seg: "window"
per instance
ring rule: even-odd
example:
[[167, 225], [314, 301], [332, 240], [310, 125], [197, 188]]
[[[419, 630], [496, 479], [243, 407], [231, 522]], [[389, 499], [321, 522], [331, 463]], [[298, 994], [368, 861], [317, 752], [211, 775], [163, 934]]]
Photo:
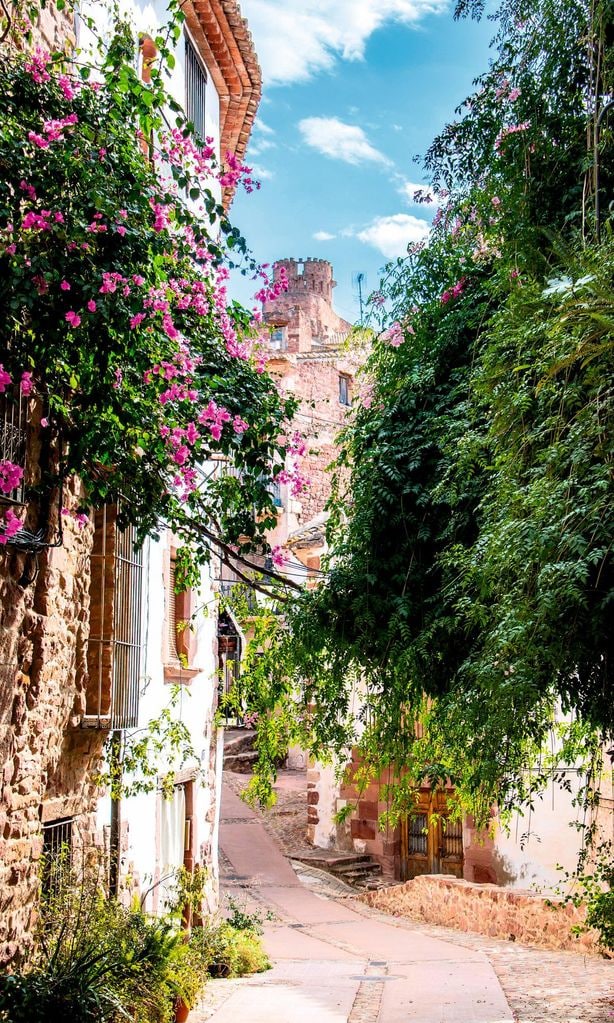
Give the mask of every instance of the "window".
[[43, 893], [47, 894], [57, 891], [62, 880], [71, 864], [72, 842], [73, 818], [69, 817], [50, 821], [43, 824], [43, 856], [42, 885]]
[[[177, 872], [182, 866], [191, 874], [194, 870], [198, 839], [195, 812], [195, 774], [191, 768], [174, 775], [174, 786], [171, 793], [160, 791], [158, 798], [158, 825], [156, 829], [156, 863], [161, 881], [153, 890], [152, 908], [154, 912], [167, 910], [176, 897], [176, 884]], [[191, 909], [187, 904], [183, 910], [183, 920], [187, 926], [191, 920]]]
[[285, 351], [287, 348], [287, 328], [284, 326], [277, 326], [271, 332], [269, 342], [270, 348], [277, 351]]
[[0, 489], [0, 496], [2, 500], [14, 503], [25, 503], [25, 487], [24, 483], [26, 466], [27, 416], [27, 400], [20, 392], [17, 397], [13, 397], [10, 392], [0, 394], [0, 462], [9, 462], [19, 467], [23, 474], [17, 485], [9, 492]]
[[268, 492], [271, 496], [274, 504], [276, 508], [283, 508], [283, 502], [281, 492], [281, 484], [277, 481], [270, 481], [267, 487]]
[[346, 406], [351, 406], [350, 385], [350, 377], [344, 374], [339, 374], [339, 403]]
[[186, 98], [185, 107], [188, 120], [194, 124], [195, 131], [204, 141], [206, 134], [206, 125], [205, 120], [207, 75], [195, 48], [187, 34], [185, 40], [185, 70]]
[[121, 531], [117, 524], [118, 506], [110, 505], [96, 511], [94, 544], [91, 561], [90, 606], [90, 634], [88, 650], [88, 681], [86, 695], [86, 716], [95, 719], [92, 723], [99, 727], [118, 729], [135, 727], [138, 722], [139, 691], [141, 678], [142, 636], [143, 549], [135, 547], [136, 531], [132, 525]]
[[166, 679], [176, 682], [187, 682], [199, 672], [193, 665], [195, 650], [195, 639], [191, 624], [193, 612], [193, 592], [190, 588], [176, 592], [176, 551], [171, 548], [168, 555], [168, 568], [165, 579], [166, 619], [166, 630], [164, 654], [164, 673]]

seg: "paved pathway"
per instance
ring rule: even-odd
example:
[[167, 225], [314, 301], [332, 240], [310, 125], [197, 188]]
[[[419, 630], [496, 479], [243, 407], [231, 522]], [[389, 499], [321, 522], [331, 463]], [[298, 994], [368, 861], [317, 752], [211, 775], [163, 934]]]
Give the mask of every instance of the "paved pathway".
[[258, 815], [251, 810], [226, 786], [224, 790], [220, 839], [227, 890], [247, 895], [248, 906], [272, 912], [276, 918], [265, 926], [265, 945], [275, 965], [273, 970], [246, 980], [210, 983], [202, 1010], [191, 1015], [193, 1023], [210, 1020], [214, 1023], [407, 1023], [513, 1023], [513, 1016], [491, 964], [482, 952], [399, 926], [393, 920], [378, 914], [368, 914], [324, 896], [317, 884], [311, 889], [301, 882], [274, 840], [267, 834]]
[[[515, 1023], [614, 1023], [614, 964], [596, 956], [587, 956], [577, 953], [540, 950], [520, 944], [401, 918], [390, 918], [355, 901], [351, 903], [358, 913], [380, 916], [394, 926], [427, 936], [441, 938], [456, 945], [483, 952], [495, 970], [510, 1006]], [[304, 840], [307, 813], [305, 776], [299, 772], [280, 771], [276, 790], [279, 801], [273, 809], [258, 814], [267, 831], [288, 856], [297, 855], [302, 856], [311, 849]], [[324, 883], [320, 890], [335, 898], [349, 894], [347, 888], [326, 874], [321, 874]], [[248, 782], [247, 777], [227, 774], [225, 778], [235, 793], [240, 793]], [[296, 864], [303, 881], [313, 884], [318, 871]]]

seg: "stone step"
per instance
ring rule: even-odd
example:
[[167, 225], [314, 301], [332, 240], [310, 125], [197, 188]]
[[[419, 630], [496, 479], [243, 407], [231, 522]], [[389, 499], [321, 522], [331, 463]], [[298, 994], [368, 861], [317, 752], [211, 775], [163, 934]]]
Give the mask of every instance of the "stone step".
[[229, 755], [225, 754], [224, 759], [224, 769], [233, 773], [247, 774], [252, 772], [253, 766], [258, 757], [257, 751], [253, 750], [249, 750], [234, 754]]
[[225, 755], [235, 755], [244, 751], [252, 751], [255, 739], [255, 731], [243, 732], [245, 733], [234, 734], [229, 738], [225, 740], [224, 747]]
[[369, 881], [375, 880], [378, 876], [375, 871], [364, 870], [360, 871], [357, 867], [355, 871], [345, 871], [342, 875], [336, 870], [334, 876], [341, 881], [345, 881], [350, 885], [355, 885], [365, 883]]
[[353, 880], [359, 878], [373, 877], [382, 874], [382, 869], [380, 864], [376, 863], [366, 863], [362, 864], [357, 864], [352, 866], [348, 865], [342, 868], [336, 868], [330, 871], [335, 875], [346, 880]]
[[366, 854], [355, 854], [331, 853], [313, 854], [302, 857], [296, 857], [307, 864], [333, 872], [339, 867], [347, 865], [353, 865], [361, 863], [373, 863], [372, 858]]

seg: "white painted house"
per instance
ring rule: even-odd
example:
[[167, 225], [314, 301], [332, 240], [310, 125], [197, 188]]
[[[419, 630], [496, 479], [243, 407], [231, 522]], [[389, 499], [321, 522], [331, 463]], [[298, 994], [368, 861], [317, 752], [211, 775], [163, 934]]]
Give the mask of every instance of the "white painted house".
[[[97, 714], [90, 715], [89, 726], [109, 728], [116, 744], [144, 729], [172, 704], [171, 715], [186, 724], [196, 756], [183, 766], [167, 762], [163, 770], [171, 772], [172, 796], [163, 795], [160, 784], [152, 791], [113, 800], [107, 795], [99, 801], [98, 824], [111, 854], [111, 889], [138, 884], [145, 897], [146, 908], [154, 912], [164, 907], [167, 879], [183, 865], [191, 871], [196, 864], [207, 869], [206, 900], [209, 910], [217, 907], [217, 839], [224, 735], [214, 724], [221, 652], [213, 570], [203, 568], [199, 589], [175, 595], [174, 560], [178, 540], [166, 529], [158, 540], [147, 541], [141, 551], [134, 552], [130, 530], [122, 533], [116, 529], [113, 509], [104, 509], [96, 515], [96, 537], [92, 561], [100, 622], [93, 622], [90, 646], [95, 651], [100, 678]], [[175, 53], [176, 64], [169, 87], [202, 137], [213, 138], [220, 158], [228, 151], [243, 158], [261, 93], [261, 75], [251, 37], [236, 0], [191, 0], [181, 7], [187, 17]], [[167, 20], [163, 3], [140, 5], [136, 0], [125, 9], [141, 38], [150, 48], [160, 26]], [[210, 185], [227, 209], [233, 193], [214, 182]], [[82, 21], [78, 27], [78, 46], [88, 46], [88, 33]], [[134, 55], [147, 82], [147, 52]], [[109, 693], [102, 682], [105, 671], [113, 674]], [[172, 690], [179, 684], [179, 698], [172, 703]], [[191, 629], [181, 625], [195, 613]], [[110, 592], [105, 611], [105, 585]]]

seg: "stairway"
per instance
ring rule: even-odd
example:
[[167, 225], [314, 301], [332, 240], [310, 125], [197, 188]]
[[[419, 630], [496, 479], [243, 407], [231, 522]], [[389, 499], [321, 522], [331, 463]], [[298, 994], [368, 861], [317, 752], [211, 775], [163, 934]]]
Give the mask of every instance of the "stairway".
[[230, 730], [225, 733], [224, 750], [224, 770], [240, 774], [250, 774], [258, 755], [254, 748], [255, 732], [243, 730]]
[[339, 879], [352, 886], [361, 889], [372, 890], [389, 885], [390, 881], [383, 877], [381, 865], [370, 856], [365, 854], [339, 854], [322, 852], [321, 856], [317, 854], [303, 857], [295, 856], [294, 858], [328, 872]]

